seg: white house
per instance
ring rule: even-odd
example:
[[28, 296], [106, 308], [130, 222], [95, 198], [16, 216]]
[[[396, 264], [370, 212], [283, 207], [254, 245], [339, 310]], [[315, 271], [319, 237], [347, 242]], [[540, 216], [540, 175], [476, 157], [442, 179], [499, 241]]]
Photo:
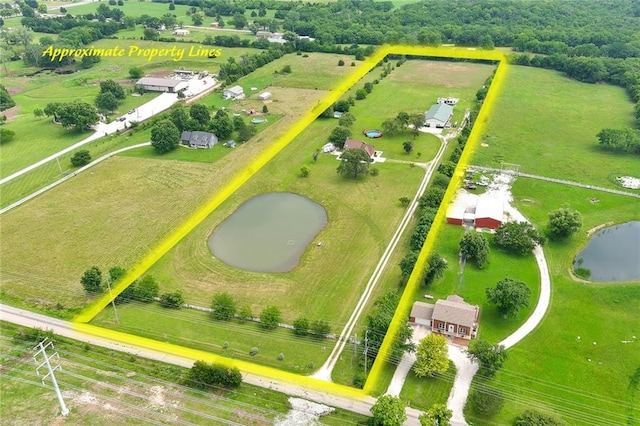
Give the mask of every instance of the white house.
[[242, 99], [245, 97], [244, 92], [242, 87], [238, 85], [225, 89], [223, 91], [223, 98], [226, 99]]

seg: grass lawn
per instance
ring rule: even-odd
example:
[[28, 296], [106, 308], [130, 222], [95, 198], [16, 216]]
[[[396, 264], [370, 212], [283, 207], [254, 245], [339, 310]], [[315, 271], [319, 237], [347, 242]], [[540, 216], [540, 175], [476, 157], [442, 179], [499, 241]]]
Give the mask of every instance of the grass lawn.
[[407, 403], [408, 406], [422, 410], [427, 410], [435, 404], [446, 404], [452, 387], [456, 372], [455, 365], [450, 361], [449, 368], [445, 373], [437, 375], [433, 377], [418, 378], [412, 370], [410, 371], [400, 394], [400, 398]]
[[615, 128], [634, 127], [633, 105], [623, 89], [609, 85], [581, 83], [563, 76], [558, 72], [512, 65], [507, 72], [500, 96], [496, 100], [493, 111], [488, 121], [481, 141], [490, 146], [477, 149], [472, 163], [500, 168], [500, 161], [521, 164], [522, 172], [576, 181], [606, 187], [617, 187], [609, 178], [610, 173], [621, 172], [640, 176], [640, 164], [634, 156], [608, 152], [599, 148], [596, 135], [602, 128]]
[[[256, 425], [269, 425], [289, 411], [288, 397], [284, 394], [244, 383], [236, 390], [216, 390], [202, 391], [185, 387], [181, 383], [188, 373], [187, 369], [55, 336], [55, 348], [60, 357], [59, 363], [64, 368], [55, 374], [67, 406], [71, 412], [67, 419], [76, 424], [107, 425], [188, 422], [192, 424], [210, 423], [213, 419]], [[0, 328], [2, 334], [0, 351], [3, 361], [3, 378], [0, 382], [0, 408], [5, 418], [11, 418], [13, 424], [53, 424], [60, 421], [58, 403], [53, 390], [43, 386], [34, 372], [31, 348], [35, 345], [22, 336], [16, 341], [14, 336], [29, 329], [2, 322]], [[324, 424], [354, 424], [366, 421], [366, 417], [342, 410], [337, 410], [321, 419]], [[39, 404], [31, 403], [36, 398]]]
[[[600, 224], [610, 222], [621, 223], [638, 219], [639, 200], [578, 188], [560, 187], [555, 184], [519, 179], [513, 189], [516, 206], [540, 228], [545, 229], [548, 212], [566, 204], [582, 213], [584, 225], [579, 234], [565, 242], [549, 242], [545, 248], [552, 280], [552, 295], [550, 308], [540, 326], [524, 340], [509, 351], [509, 358], [504, 367], [491, 382], [475, 379], [474, 386], [488, 385], [502, 389], [506, 400], [505, 408], [493, 419], [469, 418], [476, 424], [505, 424], [526, 409], [536, 408], [543, 412], [554, 413], [571, 425], [606, 424], [635, 424], [640, 416], [640, 407], [637, 396], [637, 380], [634, 388], [632, 377], [637, 377], [640, 366], [640, 356], [634, 336], [640, 336], [640, 325], [637, 314], [640, 303], [640, 282], [613, 284], [586, 284], [574, 281], [567, 275], [574, 257], [587, 240], [585, 231]], [[594, 197], [601, 199], [596, 203], [589, 202]]]

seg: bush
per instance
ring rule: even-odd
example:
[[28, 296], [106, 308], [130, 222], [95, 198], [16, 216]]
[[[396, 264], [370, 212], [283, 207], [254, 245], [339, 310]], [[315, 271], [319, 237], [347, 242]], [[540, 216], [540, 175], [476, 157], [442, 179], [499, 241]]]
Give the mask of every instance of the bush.
[[328, 322], [320, 320], [315, 320], [311, 325], [310, 329], [314, 336], [315, 337], [321, 338], [325, 338], [327, 334], [329, 334], [331, 330]]
[[269, 306], [263, 310], [260, 316], [261, 326], [266, 329], [273, 329], [277, 328], [282, 319], [280, 310], [275, 306]]
[[75, 167], [81, 167], [86, 165], [90, 163], [91, 161], [91, 156], [88, 150], [81, 150], [74, 153], [74, 154], [71, 159], [71, 164]]
[[578, 277], [587, 280], [589, 280], [591, 276], [591, 271], [588, 269], [583, 267], [579, 267], [574, 270], [574, 274]]
[[308, 177], [310, 173], [310, 170], [308, 166], [304, 165], [300, 168], [300, 176], [304, 178]]
[[259, 351], [257, 347], [252, 347], [249, 353], [251, 356], [255, 356], [257, 355]]
[[237, 367], [228, 367], [217, 364], [209, 364], [203, 361], [197, 361], [188, 373], [188, 384], [193, 387], [199, 388], [214, 387], [237, 388], [242, 382], [242, 376]]
[[283, 361], [285, 358], [284, 354], [282, 353], [281, 352], [278, 356], [278, 358], [277, 358], [279, 361]]
[[293, 322], [294, 332], [295, 334], [299, 336], [306, 336], [308, 333], [310, 329], [310, 324], [308, 319], [303, 317], [297, 319]]
[[344, 66], [345, 64], [344, 60], [340, 59], [338, 62], [338, 66]]
[[225, 292], [221, 293], [218, 293], [213, 296], [211, 307], [213, 311], [211, 314], [212, 317], [217, 320], [229, 320], [235, 316], [236, 310], [236, 303], [232, 296]]
[[402, 197], [398, 199], [400, 203], [403, 207], [407, 207], [410, 204], [411, 200], [407, 197]]
[[379, 175], [379, 169], [375, 167], [371, 167], [373, 168], [370, 168], [369, 173], [371, 176], [375, 176], [374, 177]]
[[169, 308], [177, 309], [181, 308], [184, 303], [184, 299], [181, 290], [177, 290], [176, 292], [172, 293], [165, 293], [160, 296], [160, 303], [162, 307]]
[[486, 389], [485, 392], [477, 390], [472, 391], [469, 398], [474, 413], [486, 417], [491, 417], [500, 412], [504, 404], [504, 398], [502, 392], [497, 389]]
[[527, 410], [516, 418], [513, 424], [515, 426], [560, 426], [564, 425], [564, 423], [549, 415], [539, 412], [535, 410]]

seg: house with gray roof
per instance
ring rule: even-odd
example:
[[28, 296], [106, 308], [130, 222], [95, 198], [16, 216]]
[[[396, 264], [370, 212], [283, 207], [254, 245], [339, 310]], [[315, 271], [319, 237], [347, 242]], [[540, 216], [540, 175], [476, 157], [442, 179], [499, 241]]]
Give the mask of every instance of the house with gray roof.
[[435, 103], [425, 114], [425, 126], [428, 127], [444, 128], [450, 125], [450, 121], [453, 115], [453, 106], [445, 103]]
[[218, 143], [218, 138], [213, 134], [208, 132], [196, 131], [190, 132], [184, 131], [186, 132], [182, 132], [181, 139], [181, 144], [187, 145], [192, 148], [209, 149]]
[[469, 340], [476, 337], [477, 333], [479, 316], [479, 306], [467, 304], [462, 297], [455, 295], [449, 295], [446, 300], [439, 300], [434, 304], [429, 304], [424, 302], [416, 301], [413, 306], [410, 315], [409, 322], [415, 324], [427, 326], [432, 332], [436, 333], [443, 334], [449, 337], [455, 337]]

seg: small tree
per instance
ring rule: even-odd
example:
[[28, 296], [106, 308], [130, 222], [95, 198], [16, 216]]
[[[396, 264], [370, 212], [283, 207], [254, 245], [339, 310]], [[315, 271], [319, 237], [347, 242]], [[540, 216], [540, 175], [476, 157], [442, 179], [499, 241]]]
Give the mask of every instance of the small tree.
[[44, 112], [42, 108], [35, 108], [33, 111], [33, 113], [36, 118], [40, 118], [40, 117], [44, 116]]
[[9, 142], [14, 139], [15, 136], [15, 132], [11, 130], [3, 128], [0, 128], [0, 144], [3, 144]]
[[184, 303], [184, 298], [181, 290], [177, 290], [176, 292], [172, 293], [165, 293], [160, 296], [160, 305], [163, 307], [177, 309], [181, 308]]
[[321, 320], [314, 320], [310, 326], [310, 330], [313, 336], [317, 338], [325, 338], [327, 334], [328, 334], [332, 331], [328, 322]]
[[175, 10], [175, 5], [174, 3], [170, 3], [169, 6], [169, 10], [171, 11]]
[[328, 140], [330, 142], [334, 145], [339, 149], [342, 149], [345, 143], [346, 139], [347, 139], [352, 135], [351, 129], [341, 126], [337, 126], [339, 127], [334, 128], [330, 134]]
[[232, 319], [235, 315], [236, 311], [236, 302], [229, 293], [223, 292], [221, 293], [216, 293], [213, 297], [211, 306], [212, 310], [211, 316], [217, 320], [228, 320]]
[[566, 424], [551, 416], [534, 410], [525, 410], [521, 415], [517, 417], [512, 426], [562, 426]]
[[411, 199], [407, 197], [400, 197], [399, 200], [398, 200], [403, 207], [407, 207], [411, 202]]
[[100, 83], [100, 93], [112, 93], [117, 100], [121, 100], [125, 99], [126, 95], [121, 85], [113, 80], [107, 80]]
[[434, 251], [429, 257], [425, 268], [424, 275], [424, 282], [425, 286], [432, 284], [435, 280], [441, 278], [444, 274], [444, 273], [448, 268], [448, 264], [445, 258], [438, 253]]
[[351, 176], [355, 179], [357, 179], [359, 175], [364, 175], [368, 174], [371, 159], [367, 153], [362, 149], [358, 148], [356, 149], [349, 149], [341, 154], [341, 160], [339, 165], [337, 168], [337, 173], [342, 175]]
[[140, 282], [136, 284], [134, 295], [137, 300], [147, 303], [152, 302], [159, 294], [159, 286], [155, 279], [152, 275], [146, 275]]
[[448, 351], [446, 338], [439, 334], [432, 333], [423, 338], [417, 348], [416, 353], [416, 361], [413, 368], [415, 375], [420, 378], [425, 377], [429, 377], [446, 372], [449, 368]]
[[421, 426], [450, 426], [450, 421], [453, 414], [451, 410], [448, 410], [445, 404], [435, 404], [423, 414], [419, 416], [419, 419]]
[[275, 306], [270, 306], [265, 308], [262, 312], [260, 316], [261, 326], [266, 329], [273, 329], [277, 328], [282, 319], [280, 310]]
[[411, 141], [406, 141], [404, 142], [403, 143], [403, 147], [404, 151], [408, 154], [412, 152], [413, 150], [413, 142]]
[[228, 388], [237, 388], [242, 382], [242, 376], [237, 367], [228, 367], [217, 364], [209, 364], [204, 361], [197, 361], [189, 372], [187, 381], [190, 386], [198, 388], [214, 387], [215, 388], [221, 387]]
[[484, 235], [477, 232], [469, 232], [463, 236], [460, 242], [460, 253], [468, 259], [475, 262], [476, 266], [482, 270], [487, 264], [490, 250], [488, 241]]
[[521, 308], [529, 306], [531, 294], [531, 291], [525, 283], [508, 278], [505, 278], [497, 283], [496, 288], [486, 288], [486, 294], [489, 302], [496, 305], [501, 313], [505, 316], [517, 316]]
[[363, 100], [367, 97], [367, 93], [366, 90], [362, 89], [358, 89], [356, 92], [356, 100]]
[[405, 406], [403, 402], [400, 398], [389, 395], [385, 395], [377, 399], [376, 403], [370, 409], [373, 415], [372, 424], [375, 426], [401, 426], [406, 421], [407, 417], [405, 411]]
[[499, 389], [491, 388], [480, 390], [474, 390], [470, 393], [469, 400], [473, 413], [486, 417], [492, 417], [500, 411], [504, 405], [504, 398], [502, 393]]
[[582, 215], [577, 211], [564, 207], [553, 211], [549, 214], [548, 229], [550, 234], [555, 238], [560, 239], [567, 238], [579, 231], [582, 226]]
[[301, 336], [306, 336], [308, 333], [310, 328], [310, 324], [308, 319], [304, 317], [302, 317], [297, 319], [293, 322], [294, 332], [295, 334]]
[[310, 173], [310, 170], [308, 166], [304, 165], [300, 168], [300, 176], [304, 178], [308, 177]]
[[262, 109], [262, 113], [264, 114], [268, 114], [269, 113], [269, 109], [268, 109], [267, 105], [263, 105]]
[[142, 68], [140, 67], [134, 67], [136, 66], [129, 68], [129, 77], [132, 79], [140, 79], [144, 74], [144, 72]]
[[238, 313], [239, 318], [241, 322], [253, 320], [253, 314], [250, 306], [249, 305], [245, 305], [240, 308], [240, 309]]
[[356, 117], [352, 114], [348, 112], [342, 115], [339, 120], [339, 126], [340, 126], [348, 128], [352, 127], [356, 120]]
[[96, 97], [94, 102], [96, 106], [99, 110], [108, 112], [116, 110], [118, 106], [118, 101], [113, 93], [109, 92], [100, 92]]
[[71, 164], [75, 167], [81, 167], [90, 163], [91, 161], [91, 156], [88, 150], [81, 150], [76, 152], [75, 152], [73, 156], [71, 158]]
[[102, 284], [102, 272], [97, 266], [93, 266], [85, 271], [82, 276], [80, 280], [83, 287], [87, 293], [99, 293], [103, 291]]
[[344, 66], [345, 64], [344, 60], [340, 59], [338, 62], [338, 66]]
[[162, 154], [167, 153], [177, 148], [180, 140], [180, 133], [178, 129], [172, 121], [167, 119], [159, 121], [155, 124], [151, 131], [151, 143], [157, 153]]
[[493, 239], [494, 243], [508, 251], [521, 255], [529, 253], [533, 250], [536, 244], [544, 244], [544, 239], [530, 223], [526, 222], [505, 222], [497, 228]]
[[189, 116], [194, 119], [198, 121], [203, 127], [208, 125], [210, 120], [210, 114], [209, 110], [206, 105], [200, 104], [192, 104], [189, 110]]
[[487, 342], [482, 340], [472, 340], [468, 348], [467, 353], [469, 358], [479, 363], [481, 373], [486, 376], [493, 376], [503, 365], [507, 358], [508, 354], [504, 346], [498, 345], [491, 345]]
[[402, 272], [402, 278], [408, 278], [411, 274], [415, 266], [418, 257], [419, 251], [411, 251], [406, 254], [400, 262], [399, 266]]
[[292, 70], [290, 65], [286, 65], [281, 69], [281, 73], [284, 74], [288, 74], [292, 73]]

